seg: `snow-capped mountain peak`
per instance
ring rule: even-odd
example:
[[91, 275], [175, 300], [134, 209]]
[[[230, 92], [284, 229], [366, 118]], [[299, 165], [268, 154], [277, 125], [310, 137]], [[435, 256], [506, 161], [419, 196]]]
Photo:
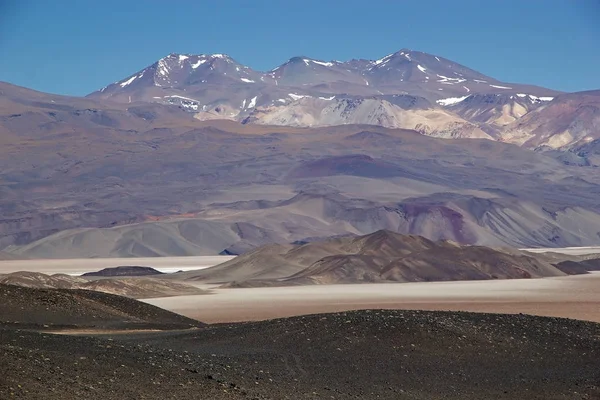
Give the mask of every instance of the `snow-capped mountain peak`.
[[[301, 97], [323, 100], [333, 98], [376, 98], [387, 99], [404, 107], [409, 95], [424, 107], [455, 107], [471, 95], [484, 94], [499, 94], [516, 98], [505, 100], [512, 105], [514, 100], [525, 109], [540, 105], [556, 93], [545, 89], [522, 85], [504, 83], [442, 57], [405, 48], [374, 60], [354, 59], [347, 61], [327, 61], [302, 55], [291, 58], [281, 65], [265, 73], [254, 70], [239, 63], [226, 54], [186, 54], [171, 53], [144, 69], [89, 96], [124, 102], [144, 101], [174, 104], [194, 112], [210, 112], [217, 109], [218, 116], [248, 112], [255, 107], [286, 105]], [[499, 100], [491, 97], [480, 101], [493, 101], [495, 105]], [[401, 101], [393, 96], [403, 96]], [[529, 105], [521, 105], [526, 101]]]

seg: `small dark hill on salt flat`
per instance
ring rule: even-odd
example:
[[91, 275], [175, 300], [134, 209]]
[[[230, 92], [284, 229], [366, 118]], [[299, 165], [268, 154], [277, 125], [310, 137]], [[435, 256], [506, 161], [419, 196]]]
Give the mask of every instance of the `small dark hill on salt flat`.
[[105, 268], [101, 270], [93, 272], [84, 273], [82, 276], [91, 277], [99, 276], [100, 277], [107, 277], [130, 276], [138, 276], [159, 275], [164, 274], [156, 269], [150, 267], [136, 266], [119, 266], [117, 267], [109, 268]]

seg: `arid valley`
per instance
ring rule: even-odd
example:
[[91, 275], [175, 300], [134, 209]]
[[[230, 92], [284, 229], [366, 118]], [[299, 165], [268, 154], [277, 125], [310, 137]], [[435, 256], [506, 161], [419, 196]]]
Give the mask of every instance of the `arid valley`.
[[[460, 311], [500, 313], [519, 313], [586, 320], [600, 323], [600, 273], [537, 279], [474, 281], [365, 284], [325, 285], [255, 288], [219, 288], [219, 284], [199, 283], [193, 284], [209, 292], [198, 295], [177, 295], [141, 300], [151, 304], [208, 323], [218, 323], [262, 320], [300, 315], [367, 309], [390, 309]], [[111, 259], [38, 260], [0, 261], [0, 275], [24, 270], [48, 274], [70, 274], [74, 275], [120, 265], [141, 264], [168, 273], [205, 268], [230, 260], [231, 256], [201, 256], [197, 257], [176, 257]], [[592, 248], [551, 249], [555, 251], [583, 254], [594, 254], [599, 250]]]

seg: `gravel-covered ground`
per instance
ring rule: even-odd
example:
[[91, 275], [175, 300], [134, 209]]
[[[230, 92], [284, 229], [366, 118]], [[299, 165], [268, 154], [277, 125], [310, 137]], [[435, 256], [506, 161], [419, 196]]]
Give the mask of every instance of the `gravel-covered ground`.
[[15, 397], [40, 399], [403, 399], [600, 399], [600, 325], [581, 321], [520, 315], [475, 314], [471, 313], [370, 310], [305, 316], [259, 322], [215, 325], [189, 330], [119, 334], [92, 337], [57, 335], [20, 330], [13, 324], [0, 330], [0, 399]]

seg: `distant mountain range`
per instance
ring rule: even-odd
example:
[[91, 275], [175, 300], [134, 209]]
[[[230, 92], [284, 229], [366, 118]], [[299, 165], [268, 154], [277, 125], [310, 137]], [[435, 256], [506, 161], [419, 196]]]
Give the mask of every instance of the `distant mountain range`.
[[[405, 95], [425, 98], [429, 102], [474, 94], [500, 93], [505, 94], [528, 93], [547, 100], [560, 92], [529, 85], [514, 84], [502, 82], [444, 58], [406, 49], [402, 50], [377, 60], [325, 61], [312, 59], [304, 56], [294, 57], [268, 72], [259, 72], [239, 63], [227, 55], [219, 54], [207, 55], [171, 54], [140, 71], [89, 95], [93, 98], [110, 99], [122, 102], [139, 101], [173, 103], [178, 103], [197, 111], [209, 111], [218, 106], [229, 106], [231, 113], [242, 114], [250, 112], [255, 107], [284, 105], [304, 97], [329, 99], [339, 96], [382, 96]], [[189, 97], [195, 104], [183, 103]]]
[[332, 236], [366, 234], [380, 229], [480, 245], [545, 246], [594, 245], [600, 243], [600, 207], [597, 200], [600, 183], [595, 167], [600, 165], [600, 91], [562, 93], [538, 87], [501, 82], [443, 58], [409, 50], [402, 50], [378, 60], [324, 61], [297, 56], [269, 72], [257, 72], [224, 55], [170, 55], [141, 71], [84, 98], [47, 94], [0, 82], [0, 260], [21, 257], [79, 257], [237, 254], [271, 242], [286, 243]]

